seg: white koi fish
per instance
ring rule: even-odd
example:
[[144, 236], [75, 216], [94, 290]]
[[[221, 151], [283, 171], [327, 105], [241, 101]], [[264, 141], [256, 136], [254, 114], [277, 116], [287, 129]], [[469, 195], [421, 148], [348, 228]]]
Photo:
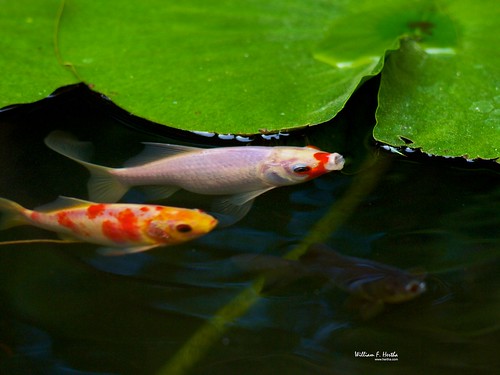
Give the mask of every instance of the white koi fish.
[[131, 160], [122, 168], [110, 168], [90, 163], [85, 160], [90, 146], [89, 142], [80, 142], [67, 133], [55, 130], [45, 140], [46, 145], [53, 150], [83, 165], [90, 171], [91, 175], [88, 185], [90, 200], [100, 202], [117, 202], [132, 186], [152, 186], [157, 188], [149, 196], [153, 199], [166, 198], [181, 188], [197, 194], [231, 196], [222, 200], [227, 211], [247, 211], [254, 198], [276, 187], [298, 184], [312, 179], [329, 172], [342, 169], [344, 164], [344, 158], [339, 153], [330, 153], [311, 147], [278, 146], [274, 147], [258, 146], [241, 146], [204, 149], [170, 144], [146, 143], [144, 152]]
[[[217, 220], [211, 216], [199, 210], [154, 205], [134, 204], [109, 204], [95, 203], [68, 197], [60, 197], [56, 202], [36, 210], [29, 210], [10, 200], [0, 198], [0, 212], [2, 216], [0, 223], [0, 230], [20, 225], [31, 225], [55, 232], [69, 241], [79, 241], [92, 243], [105, 246], [102, 252], [108, 255], [119, 255], [149, 250], [158, 247], [179, 244], [194, 239], [211, 231], [217, 224]], [[16, 243], [30, 242], [21, 240]]]

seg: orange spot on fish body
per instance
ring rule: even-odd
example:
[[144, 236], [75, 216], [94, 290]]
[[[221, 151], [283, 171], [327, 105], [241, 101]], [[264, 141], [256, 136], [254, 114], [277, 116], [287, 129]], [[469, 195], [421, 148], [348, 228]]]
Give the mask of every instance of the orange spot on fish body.
[[137, 218], [131, 209], [127, 208], [119, 213], [117, 218], [119, 221], [123, 229], [128, 235], [131, 240], [140, 240], [140, 235], [138, 229], [138, 222]]
[[75, 232], [76, 232], [77, 228], [77, 226], [73, 220], [69, 217], [67, 212], [65, 211], [61, 211], [63, 212], [58, 212], [56, 215], [58, 223], [62, 226], [70, 229]]
[[104, 235], [113, 241], [119, 243], [124, 243], [130, 241], [140, 241], [141, 237], [138, 224], [138, 220], [136, 216], [131, 209], [127, 208], [117, 213], [116, 218], [116, 222], [111, 220], [105, 220], [102, 224], [102, 231]]
[[40, 221], [41, 216], [39, 212], [33, 211], [32, 213], [31, 211], [30, 218], [34, 221]]
[[111, 240], [117, 243], [121, 243], [126, 242], [126, 238], [118, 225], [110, 220], [105, 220], [102, 224], [102, 231], [105, 236]]
[[143, 212], [148, 212], [149, 210], [149, 208], [145, 206], [144, 206], [139, 209]]
[[93, 205], [90, 205], [87, 209], [87, 217], [90, 219], [94, 219], [98, 216], [102, 215], [104, 212], [106, 208], [107, 207], [103, 204], [97, 204]]

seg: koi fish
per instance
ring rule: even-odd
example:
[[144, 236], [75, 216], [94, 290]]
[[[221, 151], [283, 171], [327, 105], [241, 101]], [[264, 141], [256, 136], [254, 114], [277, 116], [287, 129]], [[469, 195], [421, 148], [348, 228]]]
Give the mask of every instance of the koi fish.
[[426, 275], [415, 275], [403, 270], [384, 264], [366, 259], [341, 255], [325, 245], [315, 244], [310, 247], [306, 253], [299, 260], [307, 269], [309, 273], [325, 277], [338, 287], [365, 300], [392, 304], [408, 301], [418, 296], [426, 290], [426, 285], [423, 280]]
[[426, 290], [424, 279], [425, 275], [416, 275], [385, 264], [365, 259], [341, 255], [325, 245], [316, 244], [309, 247], [306, 253], [296, 261], [268, 255], [250, 255], [246, 254], [233, 257], [233, 262], [241, 269], [252, 272], [264, 272], [272, 287], [276, 287], [304, 277], [321, 278], [326, 280], [328, 285], [337, 287], [351, 294], [349, 301], [351, 304], [356, 303], [363, 318], [369, 318], [382, 311], [384, 304], [393, 304], [400, 303], [414, 299]]
[[219, 206], [226, 213], [232, 212], [240, 216], [241, 211], [247, 212], [254, 198], [276, 187], [298, 184], [312, 179], [329, 172], [342, 169], [344, 164], [344, 158], [339, 153], [329, 153], [309, 146], [305, 147], [278, 146], [274, 147], [260, 146], [247, 146], [225, 147], [207, 149], [169, 144], [147, 143], [143, 152], [126, 163], [124, 168], [110, 168], [90, 163], [85, 160], [91, 145], [87, 142], [80, 142], [67, 133], [56, 131], [46, 137], [45, 144], [53, 150], [79, 163], [88, 169], [92, 175], [88, 184], [90, 200], [101, 202], [117, 202], [132, 186], [154, 186], [149, 191], [149, 199], [163, 199], [181, 189], [200, 194], [230, 196], [221, 200]]
[[35, 210], [29, 210], [14, 202], [0, 197], [0, 210], [3, 214], [3, 218], [0, 222], [0, 230], [20, 225], [31, 225], [58, 233], [62, 237], [74, 241], [88, 242], [104, 246], [102, 252], [108, 255], [119, 255], [145, 251], [158, 247], [179, 244], [194, 239], [211, 231], [217, 225], [217, 220], [211, 216], [197, 209], [187, 209], [154, 205], [134, 204], [100, 204], [67, 197], [60, 197], [55, 202]]

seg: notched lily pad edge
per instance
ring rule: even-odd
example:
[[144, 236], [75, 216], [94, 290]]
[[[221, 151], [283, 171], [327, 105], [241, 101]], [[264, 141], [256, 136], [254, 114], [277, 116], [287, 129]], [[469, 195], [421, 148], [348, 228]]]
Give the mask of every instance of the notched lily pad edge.
[[379, 141], [375, 141], [376, 145], [380, 148], [386, 151], [406, 157], [410, 157], [416, 159], [424, 159], [433, 158], [439, 160], [451, 161], [464, 162], [468, 164], [477, 164], [478, 166], [482, 166], [495, 165], [500, 166], [500, 157], [488, 159], [482, 158], [468, 158], [466, 155], [462, 156], [447, 156], [434, 154], [423, 151], [421, 147], [413, 148], [407, 145], [401, 146], [393, 146], [389, 144]]
[[[0, 108], [0, 114], [21, 108], [25, 106], [38, 105], [43, 102], [78, 90], [92, 100], [96, 105], [103, 106], [111, 116], [115, 117], [128, 126], [147, 132], [151, 132], [160, 136], [164, 136], [186, 142], [217, 146], [228, 146], [252, 144], [257, 145], [268, 145], [274, 143], [280, 143], [288, 137], [293, 138], [303, 136], [311, 126], [329, 126], [328, 122], [301, 125], [291, 129], [284, 129], [276, 131], [269, 131], [262, 128], [259, 133], [253, 134], [222, 134], [214, 132], [195, 131], [185, 130], [154, 122], [135, 115], [117, 105], [106, 95], [92, 89], [92, 85], [81, 82], [60, 87], [46, 97], [33, 102], [21, 103], [16, 103]], [[409, 146], [413, 141], [403, 137], [399, 137], [407, 145], [395, 146], [379, 141], [374, 138], [372, 140], [377, 147], [386, 151], [414, 159], [435, 158], [442, 160], [464, 161], [469, 165], [473, 163], [479, 166], [487, 166], [495, 165], [500, 166], [500, 157], [491, 159], [475, 158], [471, 159], [464, 156], [444, 156], [424, 152], [421, 147], [413, 148]]]

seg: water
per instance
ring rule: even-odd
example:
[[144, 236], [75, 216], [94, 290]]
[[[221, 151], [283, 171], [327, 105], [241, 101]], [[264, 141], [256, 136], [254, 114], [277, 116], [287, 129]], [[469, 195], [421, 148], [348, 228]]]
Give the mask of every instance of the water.
[[[329, 124], [270, 142], [290, 144], [310, 143], [345, 154], [349, 161], [342, 173], [329, 174], [304, 185], [278, 189], [260, 196], [248, 216], [233, 226], [219, 229], [200, 239], [183, 245], [122, 257], [101, 257], [89, 244], [0, 246], [0, 372], [4, 374], [144, 374], [168, 373], [205, 374], [411, 374], [432, 373], [449, 374], [494, 373], [498, 366], [500, 302], [499, 273], [500, 246], [498, 204], [500, 200], [499, 170], [492, 164], [463, 163], [420, 156], [405, 157], [378, 150], [368, 142], [369, 127], [360, 126], [369, 116], [355, 113], [341, 115], [334, 127]], [[151, 126], [122, 115], [106, 105], [98, 105], [86, 90], [75, 90], [43, 102], [1, 113], [0, 122], [0, 195], [32, 208], [52, 201], [59, 195], [86, 198], [87, 172], [77, 164], [50, 151], [43, 145], [43, 138], [53, 129], [67, 130], [96, 144], [95, 162], [115, 167], [140, 151], [140, 141], [187, 141], [220, 145], [230, 141], [175, 132], [155, 135], [137, 129], [157, 130]], [[265, 294], [257, 295], [250, 286], [259, 276], [234, 267], [233, 256], [251, 253], [284, 256], [312, 235], [343, 254], [371, 259], [406, 269], [420, 269], [429, 272], [427, 293], [408, 303], [390, 306], [372, 319], [364, 320], [347, 304], [348, 294], [314, 279], [290, 280], [276, 276], [277, 287], [267, 289]], [[54, 238], [53, 234], [31, 227], [20, 227], [0, 232], [0, 242], [28, 238]], [[206, 198], [177, 193], [167, 204], [203, 205]], [[375, 361], [376, 354], [397, 355], [397, 361]], [[127, 199], [141, 199], [132, 192]], [[360, 98], [351, 105], [363, 105]]]

